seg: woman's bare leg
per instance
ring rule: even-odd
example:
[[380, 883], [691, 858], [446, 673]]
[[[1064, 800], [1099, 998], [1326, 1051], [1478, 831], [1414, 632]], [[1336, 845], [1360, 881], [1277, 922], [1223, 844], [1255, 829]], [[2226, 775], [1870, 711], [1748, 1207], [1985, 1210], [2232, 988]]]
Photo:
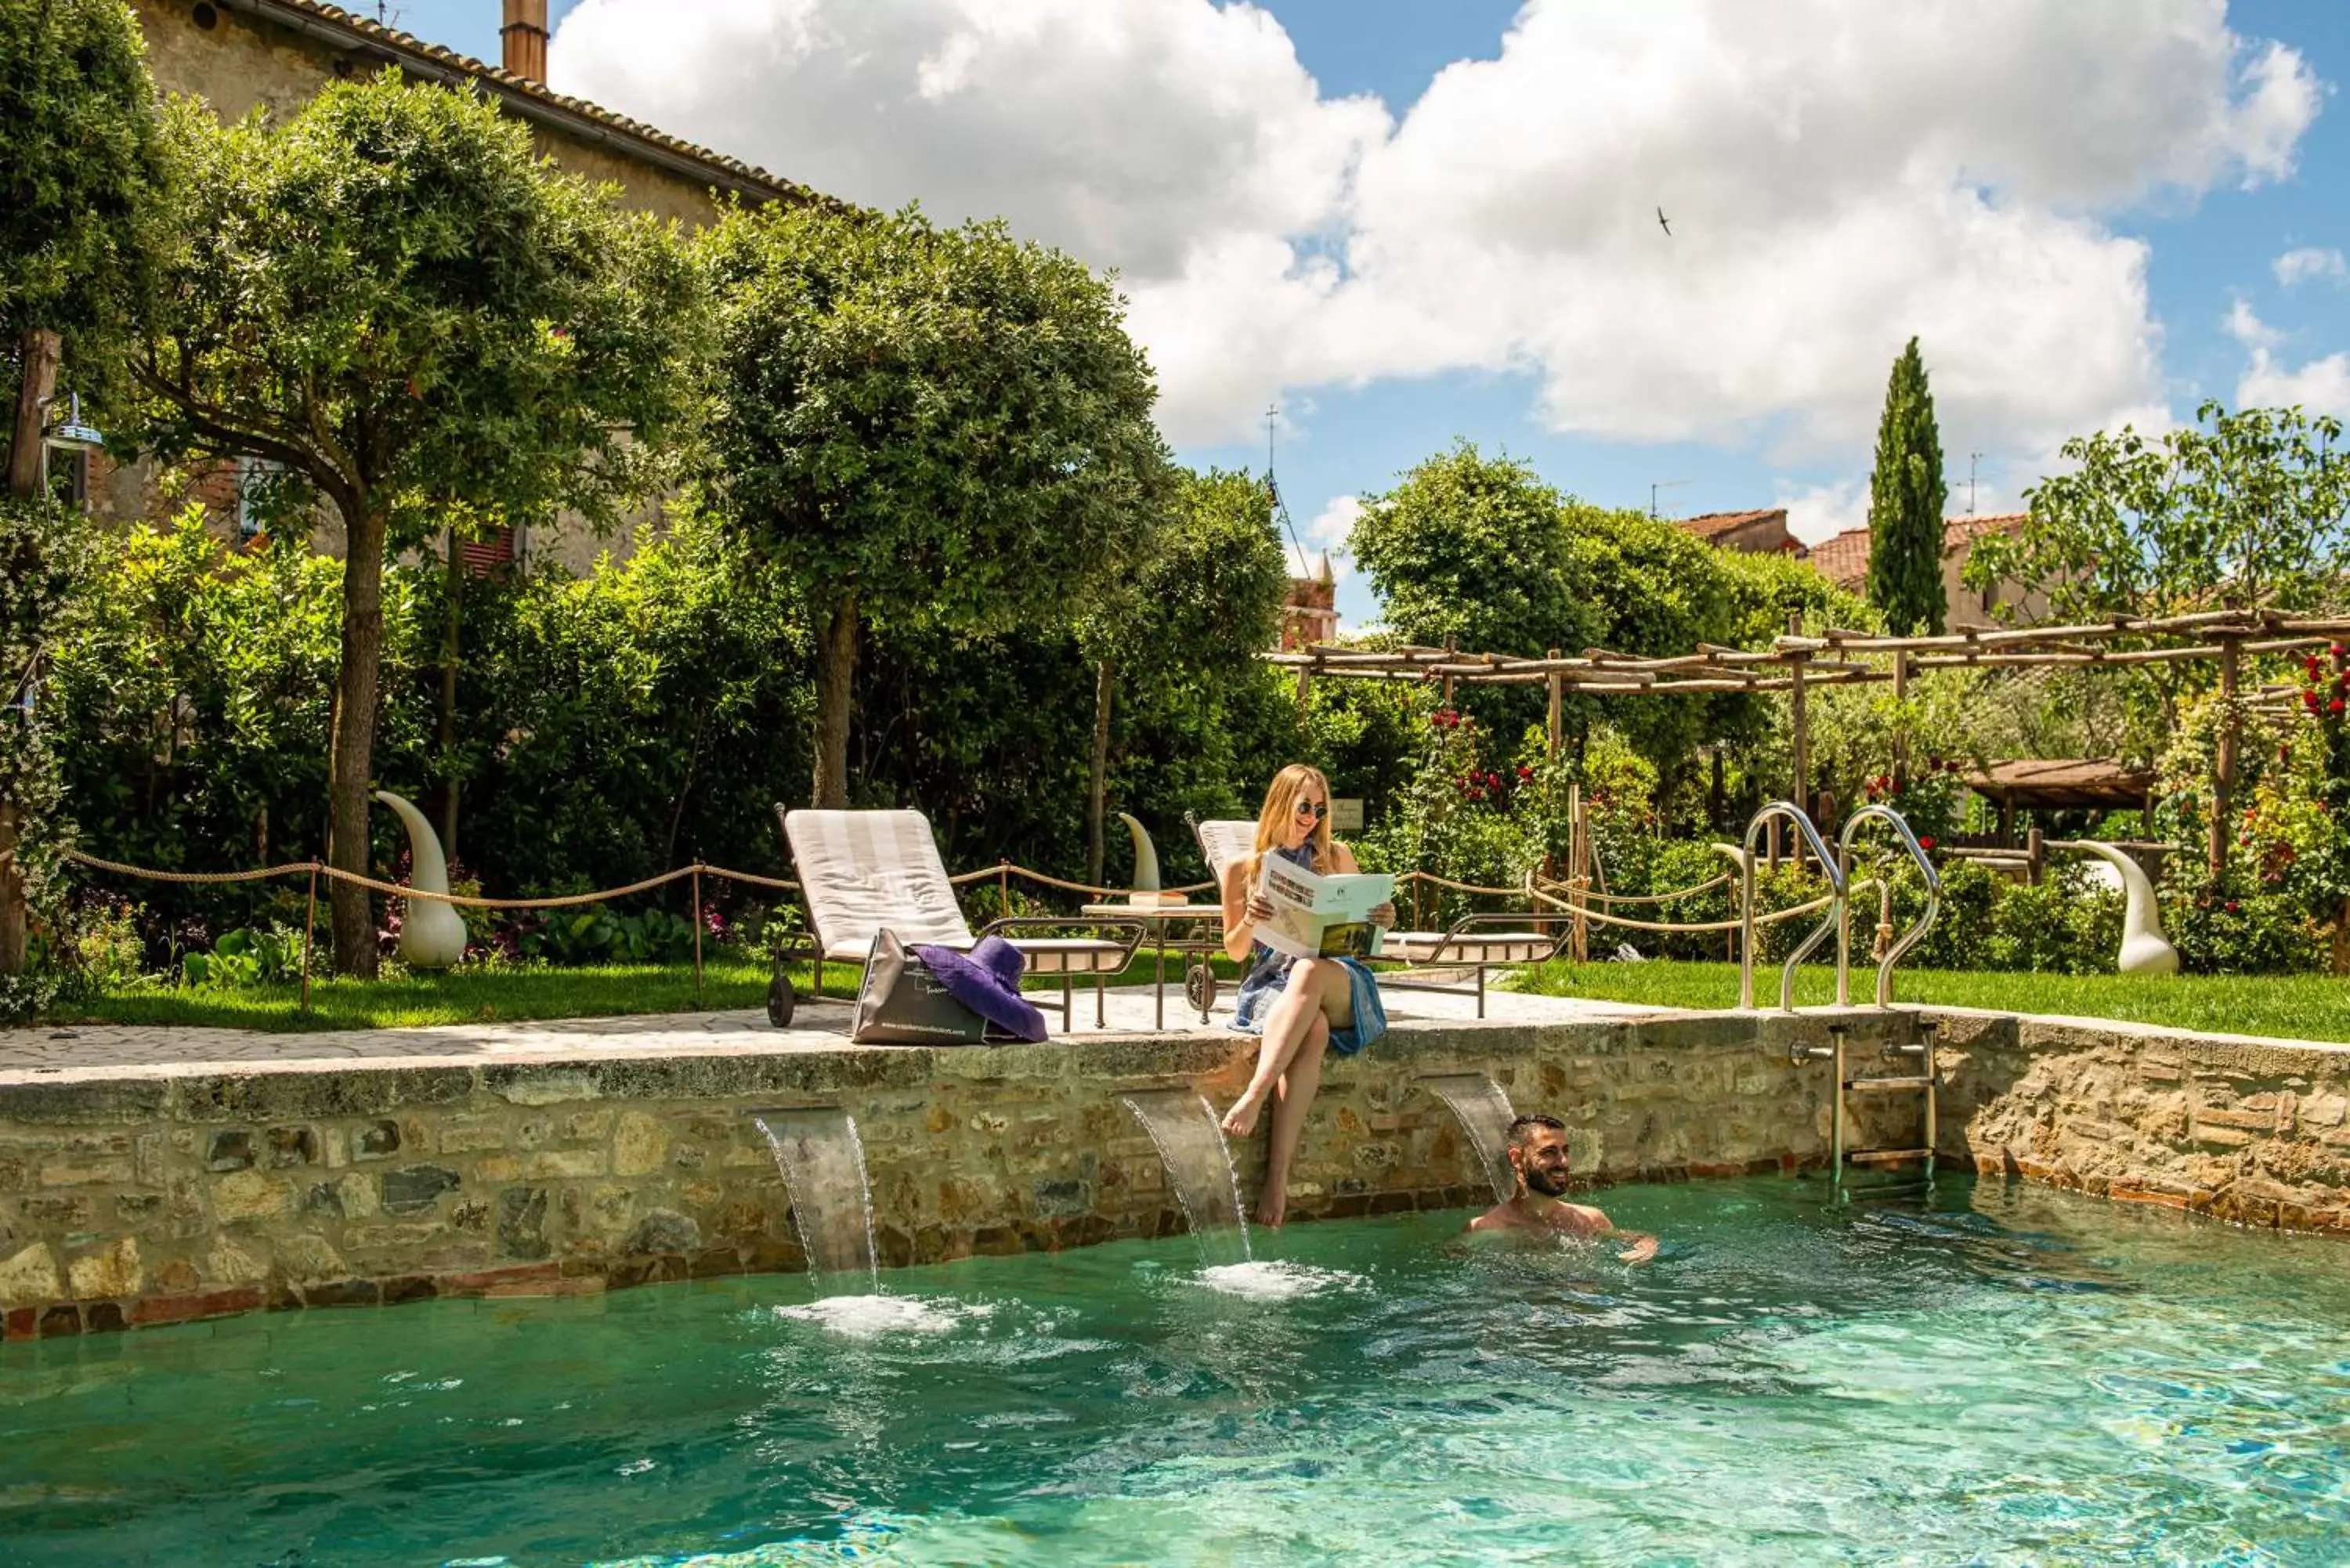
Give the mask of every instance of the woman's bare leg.
[[1351, 1023], [1351, 982], [1344, 966], [1333, 961], [1302, 960], [1292, 968], [1284, 990], [1268, 1014], [1254, 1076], [1222, 1120], [1223, 1130], [1231, 1137], [1251, 1136], [1259, 1113], [1282, 1073], [1301, 1047], [1315, 1016], [1325, 1017], [1334, 1028]]
[[1326, 1016], [1318, 1012], [1312, 1014], [1308, 1033], [1280, 1078], [1271, 1123], [1267, 1171], [1255, 1216], [1261, 1225], [1280, 1227], [1285, 1215], [1286, 1188], [1292, 1161], [1300, 1144], [1306, 1114], [1318, 1088], [1331, 1027]]

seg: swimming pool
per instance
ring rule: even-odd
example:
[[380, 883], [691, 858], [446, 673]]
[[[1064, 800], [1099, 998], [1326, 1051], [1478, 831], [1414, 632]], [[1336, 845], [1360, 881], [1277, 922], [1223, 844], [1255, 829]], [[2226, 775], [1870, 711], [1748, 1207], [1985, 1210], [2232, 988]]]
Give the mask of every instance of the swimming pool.
[[463, 1563], [1821, 1562], [2340, 1562], [2350, 1546], [2350, 1249], [2026, 1187], [1946, 1179], [1935, 1206], [1822, 1208], [1819, 1182], [1761, 1179], [1608, 1190], [1617, 1220], [1665, 1235], [1668, 1256], [1635, 1271], [1586, 1252], [1461, 1253], [1459, 1213], [1296, 1226], [1210, 1286], [1187, 1239], [906, 1270], [883, 1276], [894, 1300], [810, 1308], [805, 1279], [770, 1276], [584, 1298], [292, 1314], [7, 1347], [0, 1362], [0, 1554], [14, 1563]]

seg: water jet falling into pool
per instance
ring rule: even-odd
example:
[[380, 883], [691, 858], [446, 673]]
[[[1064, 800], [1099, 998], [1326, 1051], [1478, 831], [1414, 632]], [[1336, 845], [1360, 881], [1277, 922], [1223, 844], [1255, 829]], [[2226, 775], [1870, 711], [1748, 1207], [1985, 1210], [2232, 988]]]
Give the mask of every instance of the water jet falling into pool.
[[1249, 1232], [1229, 1147], [1213, 1108], [1203, 1095], [1186, 1089], [1138, 1092], [1119, 1096], [1151, 1137], [1183, 1210], [1203, 1266], [1212, 1267], [1252, 1261]]
[[760, 1113], [753, 1118], [766, 1137], [790, 1197], [790, 1212], [805, 1252], [812, 1282], [818, 1296], [879, 1293], [871, 1197], [860, 1138], [854, 1117], [838, 1107], [815, 1106]]
[[1480, 1075], [1452, 1075], [1427, 1077], [1421, 1082], [1451, 1109], [1478, 1155], [1498, 1202], [1510, 1201], [1516, 1190], [1516, 1177], [1507, 1157], [1508, 1130], [1515, 1114], [1506, 1095], [1491, 1077]]

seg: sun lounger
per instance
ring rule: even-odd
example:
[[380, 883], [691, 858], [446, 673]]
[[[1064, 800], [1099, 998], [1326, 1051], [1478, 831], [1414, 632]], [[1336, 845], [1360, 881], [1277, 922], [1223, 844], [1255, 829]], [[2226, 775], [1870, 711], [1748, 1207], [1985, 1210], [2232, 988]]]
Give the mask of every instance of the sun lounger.
[[[1443, 931], [1388, 931], [1384, 935], [1380, 957], [1409, 967], [1399, 973], [1382, 973], [1382, 984], [1475, 995], [1479, 1018], [1485, 1014], [1486, 977], [1488, 970], [1542, 962], [1558, 956], [1571, 936], [1571, 925], [1562, 925], [1555, 933], [1542, 929], [1552, 921], [1522, 912], [1461, 915]], [[1196, 823], [1195, 832], [1211, 874], [1221, 888], [1224, 867], [1253, 852], [1255, 823], [1238, 820], [1213, 820]], [[1472, 971], [1472, 984], [1464, 988], [1409, 977], [1415, 971]]]
[[[908, 945], [929, 944], [967, 950], [983, 936], [1000, 935], [1021, 950], [1029, 974], [1057, 974], [1062, 981], [1059, 1006], [1065, 1030], [1073, 1026], [1072, 987], [1077, 974], [1095, 977], [1097, 1026], [1106, 1026], [1105, 979], [1126, 970], [1144, 933], [1140, 922], [1101, 918], [1021, 917], [996, 919], [975, 933], [968, 927], [926, 816], [913, 810], [787, 810], [779, 804], [775, 807], [797, 872], [811, 935], [806, 948], [780, 952], [769, 1002], [769, 1016], [781, 1027], [791, 1016], [795, 1002], [783, 960], [807, 956], [813, 967], [812, 996], [822, 996], [822, 961], [868, 963], [877, 934], [886, 929]], [[1093, 931], [1086, 936], [1045, 935], [1073, 928]]]

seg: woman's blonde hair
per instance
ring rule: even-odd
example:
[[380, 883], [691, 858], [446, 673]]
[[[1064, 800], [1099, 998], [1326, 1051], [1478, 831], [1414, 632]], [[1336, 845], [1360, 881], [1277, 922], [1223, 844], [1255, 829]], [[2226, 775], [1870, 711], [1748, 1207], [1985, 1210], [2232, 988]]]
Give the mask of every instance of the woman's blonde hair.
[[[1267, 791], [1257, 824], [1253, 851], [1248, 862], [1248, 877], [1253, 884], [1264, 856], [1285, 839], [1300, 794], [1310, 784], [1316, 789], [1326, 808], [1331, 800], [1327, 780], [1320, 771], [1307, 764], [1291, 763], [1275, 774]], [[1326, 872], [1330, 865], [1330, 824], [1326, 811], [1314, 826], [1315, 868]]]

